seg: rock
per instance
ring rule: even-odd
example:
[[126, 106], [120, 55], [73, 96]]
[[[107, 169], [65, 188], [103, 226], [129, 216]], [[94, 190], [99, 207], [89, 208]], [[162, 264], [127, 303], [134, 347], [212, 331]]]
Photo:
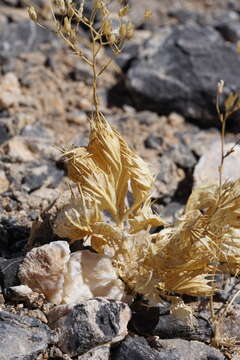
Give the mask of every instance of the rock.
[[167, 221], [167, 222], [172, 223], [178, 219], [179, 215], [182, 211], [183, 209], [183, 205], [179, 204], [181, 203], [175, 202], [173, 201], [166, 205], [161, 212], [158, 213]]
[[[219, 173], [218, 168], [220, 164], [221, 156], [221, 148], [220, 141], [216, 141], [206, 147], [204, 153], [200, 159], [195, 167], [193, 175], [194, 177], [194, 186], [202, 186], [219, 183]], [[228, 156], [224, 159], [223, 176], [222, 181], [232, 180], [233, 181], [238, 179], [239, 175], [236, 169], [238, 169], [240, 165], [240, 150], [239, 146], [236, 146], [234, 151]], [[233, 143], [229, 143], [225, 145], [225, 152], [229, 151], [235, 144]]]
[[0, 170], [0, 194], [6, 192], [8, 190], [9, 186], [9, 182], [6, 176], [4, 171], [2, 170]]
[[19, 277], [22, 284], [26, 285], [36, 292], [45, 294], [47, 300], [56, 304], [61, 303], [63, 294], [64, 274], [67, 268], [67, 263], [70, 257], [70, 251], [67, 242], [63, 241], [57, 241], [37, 248], [33, 248], [30, 252], [28, 252], [21, 265], [19, 271]]
[[142, 46], [145, 41], [151, 36], [151, 32], [147, 30], [136, 30], [133, 38], [128, 41], [125, 45], [124, 47], [124, 51], [117, 56], [115, 62], [125, 71], [126, 71], [130, 65], [132, 60], [137, 57], [140, 46]]
[[152, 37], [147, 41], [139, 52], [138, 58], [132, 62], [131, 66], [127, 74], [126, 83], [128, 89], [133, 97], [135, 106], [139, 109], [150, 109], [162, 114], [168, 114], [173, 111], [177, 112], [187, 118], [195, 121], [201, 126], [217, 125], [215, 104], [216, 100], [216, 86], [220, 79], [224, 79], [226, 86], [226, 92], [230, 91], [230, 86], [234, 91], [240, 87], [240, 83], [237, 70], [240, 66], [240, 59], [235, 47], [231, 44], [224, 41], [218, 32], [211, 27], [187, 24], [162, 29], [154, 32]]
[[110, 345], [108, 344], [98, 347], [97, 347], [89, 351], [82, 355], [78, 356], [77, 360], [109, 360], [110, 358]]
[[11, 314], [0, 310], [0, 351], [2, 360], [24, 360], [22, 359], [35, 360], [38, 355], [46, 350], [49, 343], [53, 342], [53, 337], [49, 328], [38, 320], [33, 318]]
[[216, 30], [218, 30], [222, 36], [225, 40], [231, 42], [235, 44], [240, 40], [240, 26], [239, 21], [235, 22], [225, 22], [225, 21], [222, 23], [220, 23], [215, 26]]
[[168, 16], [171, 17], [175, 18], [180, 24], [193, 23], [197, 23], [201, 24], [201, 23], [203, 20], [200, 14], [196, 12], [190, 11], [188, 9], [180, 7], [179, 7], [171, 9], [168, 13]]
[[196, 160], [193, 154], [187, 145], [184, 141], [181, 141], [169, 147], [169, 155], [178, 166], [184, 169], [189, 169], [193, 168], [196, 163]]
[[219, 335], [221, 339], [227, 342], [231, 342], [233, 339], [237, 344], [240, 340], [240, 305], [238, 304], [233, 304], [228, 310], [228, 312], [224, 313], [222, 317], [220, 317], [220, 322], [219, 320], [218, 327]]
[[28, 125], [22, 130], [21, 135], [24, 140], [24, 142], [31, 151], [38, 156], [47, 160], [58, 161], [60, 156], [60, 151], [54, 147], [55, 143], [55, 136], [54, 131], [46, 127], [42, 126], [38, 123]]
[[75, 68], [71, 71], [69, 75], [72, 80], [77, 81], [82, 81], [89, 85], [91, 85], [93, 76], [90, 67], [89, 69], [89, 65], [83, 62], [78, 62], [77, 64], [76, 62]]
[[3, 290], [10, 287], [14, 286], [19, 285], [18, 273], [19, 267], [22, 261], [23, 261], [23, 257], [19, 258], [10, 259], [6, 259], [1, 257], [0, 260], [0, 284]]
[[53, 329], [58, 329], [59, 335], [59, 339], [57, 344], [61, 350], [71, 356], [75, 356], [80, 355], [98, 346], [109, 343], [114, 343], [123, 339], [127, 334], [127, 325], [131, 315], [131, 311], [127, 305], [118, 301], [112, 301], [101, 298], [96, 298], [74, 305], [60, 305], [56, 307], [48, 314], [49, 326]]
[[9, 156], [10, 157], [12, 161], [21, 162], [28, 162], [36, 160], [33, 154], [32, 151], [30, 151], [23, 138], [19, 136], [16, 136], [6, 142], [3, 147], [5, 154]]
[[115, 348], [111, 350], [112, 359], [117, 360], [124, 360], [128, 359], [135, 360], [177, 360], [179, 359], [169, 352], [166, 353], [167, 357], [162, 356], [158, 351], [150, 347], [150, 346], [145, 338], [136, 336], [137, 337], [131, 337], [129, 336]]
[[47, 162], [41, 162], [40, 166], [38, 163], [37, 163], [33, 162], [26, 167], [24, 177], [23, 175], [22, 182], [22, 189], [28, 192], [31, 192], [38, 189], [43, 186], [47, 186], [56, 187], [59, 183], [64, 175], [64, 171], [56, 168], [55, 164], [54, 164]]
[[22, 53], [26, 52], [30, 52], [35, 50], [39, 48], [43, 44], [49, 42], [53, 42], [54, 36], [48, 31], [40, 27], [33, 22], [29, 20], [25, 20], [18, 23], [13, 22], [6, 25], [2, 30], [0, 34], [0, 64], [6, 62], [13, 57], [15, 57]]
[[25, 306], [31, 306], [36, 305], [34, 306], [42, 305], [43, 303], [43, 297], [42, 297], [37, 293], [33, 292], [28, 286], [24, 285], [20, 285], [16, 286], [12, 286], [8, 288], [5, 289], [4, 293], [5, 299], [11, 302], [12, 303], [23, 303], [27, 305]]
[[205, 342], [209, 342], [211, 338], [212, 334], [212, 330], [208, 321], [202, 318], [195, 317], [196, 323], [191, 326], [181, 320], [178, 319], [172, 315], [168, 314], [161, 313], [161, 309], [158, 307], [153, 307], [146, 310], [134, 312], [130, 323], [130, 327], [132, 331], [136, 332], [140, 335], [151, 335], [158, 336], [162, 339], [168, 339], [179, 338], [189, 340], [196, 340]]
[[177, 189], [180, 183], [185, 177], [183, 170], [178, 168], [174, 161], [167, 155], [164, 155], [160, 157], [158, 166], [159, 170], [155, 180], [155, 185], [153, 195], [153, 197], [159, 198], [163, 200], [166, 204], [171, 200]]
[[162, 145], [164, 140], [163, 139], [161, 136], [157, 136], [153, 133], [151, 133], [145, 140], [144, 145], [145, 143], [146, 148], [148, 148], [157, 150], [161, 149], [161, 145]]
[[[162, 13], [161, 10], [162, 6], [160, 2], [157, 0], [148, 0], [147, 6], [146, 7], [146, 2], [143, 0], [138, 0], [137, 4], [134, 0], [129, 0], [130, 6], [131, 6], [131, 10], [129, 14], [129, 16], [131, 20], [137, 28], [139, 27], [146, 26], [144, 27], [151, 26], [149, 27], [158, 26], [161, 24], [162, 16], [161, 18]], [[147, 22], [144, 18], [144, 13], [146, 9], [146, 8], [153, 12], [151, 18]]]
[[112, 358], [115, 360], [123, 360], [127, 359], [136, 360], [211, 360], [225, 360], [224, 355], [218, 350], [203, 343], [196, 341], [188, 341], [180, 339], [163, 340], [158, 338], [153, 338], [148, 344], [147, 340], [141, 337], [127, 337], [116, 349], [112, 349]]
[[28, 124], [30, 124], [34, 122], [36, 117], [36, 114], [34, 114], [34, 111], [19, 111], [21, 110], [14, 112], [13, 116], [7, 113], [6, 112], [6, 116], [2, 116], [0, 120], [0, 129], [1, 133], [0, 138], [0, 144], [12, 137], [20, 134], [21, 130]]
[[21, 98], [21, 91], [19, 83], [17, 78], [15, 74], [13, 73], [7, 73], [7, 74], [3, 76], [0, 80], [0, 110], [5, 108], [9, 108], [10, 106], [17, 105], [19, 102]]
[[164, 340], [156, 338], [149, 344], [160, 353], [161, 359], [171, 359], [171, 356], [174, 356], [174, 359], [179, 360], [225, 360], [225, 357], [219, 350], [198, 341], [188, 341], [180, 339], [176, 339]]
[[1, 118], [0, 121], [0, 145], [1, 145], [10, 138], [9, 130], [7, 126], [4, 121], [3, 122]]
[[19, 276], [21, 283], [29, 286], [33, 291], [44, 294], [47, 300], [56, 304], [69, 304], [76, 303], [83, 300], [99, 296], [120, 300], [124, 297], [124, 284], [118, 277], [115, 270], [112, 265], [111, 259], [106, 256], [93, 253], [89, 251], [77, 251], [71, 254], [68, 243], [64, 241], [55, 241], [34, 249], [28, 252], [19, 270]]
[[[30, 230], [29, 226], [25, 221], [20, 222], [17, 218], [8, 216], [9, 217], [0, 217], [0, 256], [6, 257], [21, 256], [24, 249], [24, 247], [29, 236]], [[8, 286], [15, 285], [13, 284]]]

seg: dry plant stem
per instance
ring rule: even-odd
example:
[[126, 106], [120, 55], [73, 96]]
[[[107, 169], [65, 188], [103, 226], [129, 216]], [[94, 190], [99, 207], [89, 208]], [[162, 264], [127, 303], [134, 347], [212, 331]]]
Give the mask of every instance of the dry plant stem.
[[91, 28], [92, 44], [92, 64], [93, 80], [92, 84], [93, 92], [93, 102], [95, 110], [95, 114], [99, 117], [99, 100], [97, 94], [97, 81], [98, 77], [97, 72], [97, 63], [96, 65], [97, 56], [99, 52], [101, 45], [98, 45], [98, 48], [96, 48], [96, 41], [92, 30]]

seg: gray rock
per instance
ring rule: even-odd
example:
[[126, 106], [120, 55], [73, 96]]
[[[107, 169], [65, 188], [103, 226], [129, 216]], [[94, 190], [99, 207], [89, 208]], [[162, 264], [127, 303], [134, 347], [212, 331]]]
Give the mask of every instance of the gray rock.
[[20, 0], [3, 0], [3, 3], [9, 6], [17, 7], [16, 6], [18, 5], [19, 1]]
[[2, 311], [0, 313], [0, 356], [1, 360], [35, 360], [40, 353], [45, 351], [50, 343], [54, 341], [54, 338], [49, 328], [38, 320], [37, 319], [23, 316], [19, 316]]
[[157, 136], [153, 133], [152, 133], [145, 139], [144, 143], [147, 149], [148, 148], [158, 150], [160, 150], [164, 140], [163, 139], [161, 136]]
[[178, 168], [176, 164], [170, 156], [166, 154], [160, 157], [158, 164], [159, 172], [156, 177], [154, 190], [153, 197], [162, 199], [165, 203], [169, 203], [177, 190], [179, 185], [185, 176], [183, 169]]
[[[188, 341], [180, 339], [163, 340], [161, 339], [154, 339], [151, 344], [155, 349], [159, 351], [161, 359], [172, 359], [171, 355], [178, 360], [224, 360], [225, 356], [218, 350], [212, 347], [198, 341]], [[169, 354], [169, 358], [166, 357], [167, 354]]]
[[29, 52], [38, 49], [41, 44], [45, 43], [54, 42], [54, 37], [52, 33], [38, 26], [33, 22], [28, 20], [17, 23], [10, 23], [5, 26], [2, 30], [0, 34], [0, 63], [2, 64], [6, 62], [13, 57], [15, 57], [24, 52]]
[[240, 23], [238, 22], [224, 22], [219, 24], [215, 27], [220, 33], [225, 40], [233, 43], [237, 43], [240, 39]]
[[173, 356], [171, 358], [169, 352], [167, 354], [168, 357], [164, 357], [156, 350], [151, 348], [148, 343], [146, 339], [142, 337], [132, 337], [128, 336], [117, 348], [113, 348], [111, 353], [112, 357], [111, 358], [115, 360], [151, 360], [178, 360], [178, 358]]
[[110, 345], [108, 344], [93, 349], [82, 355], [78, 356], [77, 360], [109, 360], [110, 358]]
[[5, 289], [4, 294], [4, 296], [6, 300], [11, 302], [12, 303], [20, 303], [24, 304], [28, 307], [34, 308], [35, 307], [39, 308], [38, 307], [42, 305], [44, 300], [44, 296], [38, 293], [34, 292], [26, 285], [20, 285], [16, 286], [13, 286]]
[[22, 261], [23, 261], [23, 257], [19, 257], [21, 258], [9, 259], [0, 258], [0, 284], [3, 289], [13, 286], [19, 285], [19, 280], [17, 275], [18, 273], [19, 267]]
[[75, 356], [83, 354], [96, 347], [104, 344], [117, 342], [123, 339], [127, 334], [127, 325], [131, 315], [131, 311], [127, 305], [118, 301], [112, 301], [102, 298], [96, 298], [74, 305], [60, 305], [56, 307], [48, 314], [49, 326], [53, 329], [58, 329], [59, 335], [58, 346], [63, 352], [71, 356]]
[[182, 168], [186, 169], [190, 169], [193, 168], [196, 163], [196, 160], [192, 152], [189, 148], [185, 143], [185, 142], [182, 141], [178, 143], [171, 146], [169, 150], [169, 154], [176, 164]]
[[148, 343], [146, 339], [141, 337], [127, 337], [117, 348], [112, 350], [112, 358], [115, 360], [125, 360], [129, 359], [134, 360], [225, 360], [224, 355], [218, 350], [203, 343], [196, 341], [188, 341], [180, 339], [162, 340], [163, 339], [154, 338]]
[[22, 189], [28, 192], [31, 192], [40, 188], [43, 184], [46, 186], [56, 187], [59, 183], [64, 175], [64, 171], [59, 169], [53, 164], [49, 162], [42, 162], [40, 165], [35, 163], [30, 164], [25, 168], [24, 175], [21, 182], [22, 184]]
[[6, 123], [0, 119], [0, 145], [1, 145], [11, 137], [9, 133], [9, 131], [8, 127]]
[[229, 43], [224, 41], [220, 35], [216, 30], [209, 26], [202, 27], [196, 24], [192, 25], [187, 24], [162, 29], [155, 32], [150, 40], [146, 42], [140, 51], [138, 59], [133, 62], [127, 74], [126, 85], [134, 99], [135, 105], [138, 109], [150, 109], [162, 114], [168, 114], [173, 111], [178, 113], [189, 119], [193, 120], [202, 126], [217, 125], [215, 108], [216, 96], [216, 86], [220, 79], [224, 79], [226, 86], [226, 92], [230, 91], [229, 85], [232, 90], [237, 90], [240, 86], [238, 71], [240, 64], [240, 59], [235, 46]]
[[208, 321], [203, 318], [199, 317], [195, 317], [195, 324], [191, 326], [181, 320], [177, 319], [172, 315], [168, 314], [162, 314], [160, 307], [152, 307], [147, 310], [139, 311], [133, 314], [130, 324], [131, 330], [141, 335], [151, 335], [158, 336], [163, 339], [169, 339], [178, 338], [190, 340], [195, 340], [207, 342], [210, 341], [212, 334], [212, 330]]
[[227, 310], [229, 311], [224, 313], [222, 317], [221, 316], [218, 325], [219, 336], [227, 342], [231, 342], [234, 338], [235, 343], [238, 344], [240, 340], [240, 305], [238, 304], [234, 304]]

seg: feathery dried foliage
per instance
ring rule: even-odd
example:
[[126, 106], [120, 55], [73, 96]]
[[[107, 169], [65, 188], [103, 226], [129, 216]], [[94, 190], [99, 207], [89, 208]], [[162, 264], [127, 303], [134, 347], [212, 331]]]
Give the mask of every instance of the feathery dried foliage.
[[[73, 241], [86, 235], [90, 237], [92, 246], [96, 252], [110, 256], [121, 279], [136, 293], [141, 293], [152, 302], [158, 302], [160, 294], [170, 293], [211, 296], [215, 290], [214, 276], [218, 273], [230, 273], [237, 274], [240, 269], [240, 247], [239, 242], [240, 230], [240, 180], [194, 189], [187, 203], [184, 215], [177, 220], [175, 224], [170, 226], [152, 212], [150, 199], [153, 182], [153, 178], [146, 165], [128, 146], [119, 133], [110, 126], [101, 113], [91, 120], [91, 131], [89, 145], [85, 148], [76, 148], [64, 153], [70, 179], [79, 186], [79, 196], [58, 214], [55, 224], [55, 230], [58, 235], [66, 236]], [[163, 230], [156, 234], [150, 235], [150, 229], [155, 226], [164, 226]], [[110, 222], [106, 220], [106, 213], [110, 215]]]
[[[92, 247], [97, 253], [110, 256], [119, 276], [133, 292], [142, 294], [151, 302], [159, 302], [159, 295], [169, 293], [211, 296], [215, 290], [214, 278], [217, 273], [238, 273], [240, 264], [240, 247], [239, 243], [240, 231], [240, 181], [222, 183], [222, 172], [224, 160], [235, 148], [224, 154], [224, 137], [227, 118], [240, 107], [239, 95], [231, 94], [226, 101], [223, 112], [219, 101], [224, 85], [221, 81], [218, 86], [217, 109], [222, 128], [221, 139], [221, 156], [219, 170], [219, 184], [194, 190], [187, 203], [184, 215], [171, 226], [152, 212], [150, 200], [154, 179], [144, 161], [130, 149], [119, 133], [111, 127], [99, 109], [99, 100], [97, 94], [97, 79], [109, 65], [112, 60], [107, 60], [106, 64], [99, 69], [97, 59], [103, 46], [109, 46], [116, 55], [120, 52], [126, 39], [133, 35], [133, 26], [126, 18], [129, 8], [118, 1], [120, 5], [118, 13], [111, 12], [111, 6], [114, 1], [94, 0], [91, 14], [88, 18], [85, 13], [85, 0], [81, 1], [78, 9], [71, 0], [56, 0], [51, 7], [53, 15], [55, 31], [62, 37], [78, 56], [92, 68], [93, 78], [93, 103], [94, 109], [90, 123], [91, 132], [88, 146], [64, 151], [64, 158], [66, 162], [69, 177], [77, 186], [78, 192], [72, 195], [72, 200], [61, 209], [55, 220], [54, 229], [58, 235], [74, 241], [80, 239], [90, 239]], [[85, 46], [85, 41], [77, 30], [82, 23], [89, 31], [91, 41], [90, 52]], [[35, 9], [31, 7], [28, 12], [33, 21], [38, 21]], [[159, 226], [165, 227], [159, 233], [151, 235], [150, 228]], [[178, 300], [174, 311], [182, 312], [182, 305]]]

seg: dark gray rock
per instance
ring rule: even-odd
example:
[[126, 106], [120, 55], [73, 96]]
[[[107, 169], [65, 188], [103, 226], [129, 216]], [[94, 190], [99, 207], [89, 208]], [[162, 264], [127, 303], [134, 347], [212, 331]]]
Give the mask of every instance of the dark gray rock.
[[212, 330], [208, 321], [200, 317], [196, 317], [195, 324], [191, 326], [169, 314], [161, 314], [161, 310], [157, 307], [153, 307], [146, 310], [133, 313], [133, 315], [130, 324], [130, 328], [134, 331], [141, 335], [151, 335], [158, 336], [163, 339], [169, 339], [178, 338], [190, 340], [195, 340], [207, 342], [210, 341], [212, 334]]
[[22, 189], [28, 192], [31, 192], [40, 188], [43, 184], [49, 186], [56, 187], [59, 183], [64, 175], [64, 171], [59, 169], [53, 164], [49, 162], [41, 163], [42, 164], [33, 163], [27, 166], [24, 172], [24, 175], [22, 179]]
[[153, 133], [152, 133], [145, 139], [144, 143], [147, 149], [148, 148], [157, 150], [161, 149], [161, 145], [162, 145], [164, 141], [162, 137], [161, 136], [157, 136]]
[[218, 30], [221, 34], [225, 40], [233, 43], [237, 43], [240, 39], [240, 23], [238, 22], [224, 22], [215, 26], [216, 30]]
[[9, 133], [9, 130], [7, 126], [4, 122], [0, 120], [0, 145], [4, 143], [6, 141], [11, 137]]
[[[173, 354], [177, 360], [224, 360], [225, 356], [218, 350], [212, 347], [200, 342], [196, 341], [188, 341], [180, 339], [175, 339], [167, 340], [157, 339], [155, 338], [150, 344], [154, 349], [158, 350], [162, 359], [172, 359]], [[169, 354], [169, 358], [166, 357], [167, 354]]]
[[18, 277], [18, 273], [19, 267], [22, 261], [23, 261], [23, 257], [19, 258], [11, 259], [8, 259], [0, 258], [0, 284], [3, 290], [8, 287], [15, 286], [20, 284]]
[[30, 229], [28, 225], [24, 223], [20, 223], [19, 220], [13, 217], [2, 217], [0, 220], [0, 256], [5, 257], [11, 257], [21, 255], [24, 249], [24, 245], [28, 238], [30, 233]]
[[240, 19], [240, 15], [236, 12], [238, 11], [231, 11], [227, 10], [222, 12], [217, 16], [216, 16], [213, 22], [213, 25], [215, 28], [222, 36], [225, 40], [233, 43], [237, 43], [237, 42], [240, 38], [240, 25], [239, 23]]
[[112, 350], [112, 359], [117, 360], [129, 360], [127, 359], [136, 360], [225, 360], [224, 355], [218, 350], [203, 343], [196, 341], [188, 341], [180, 339], [162, 340], [163, 339], [154, 338], [148, 343], [146, 339], [141, 337], [127, 337], [118, 347]]
[[3, 0], [3, 2], [4, 4], [9, 6], [16, 7], [18, 5], [19, 1], [20, 0]]
[[35, 360], [39, 354], [47, 349], [48, 344], [54, 341], [54, 338], [49, 328], [38, 320], [37, 319], [23, 316], [19, 316], [2, 311], [0, 313], [0, 356], [1, 360]]
[[112, 301], [102, 298], [96, 298], [74, 305], [60, 305], [54, 308], [48, 315], [49, 325], [52, 329], [58, 329], [59, 333], [59, 339], [57, 344], [61, 350], [71, 356], [75, 356], [80, 355], [96, 347], [104, 344], [117, 342], [123, 339], [127, 334], [127, 325], [131, 315], [129, 307], [125, 304], [118, 301]]
[[176, 164], [182, 168], [186, 169], [190, 169], [193, 168], [197, 161], [192, 152], [189, 148], [184, 142], [180, 141], [180, 142], [171, 146], [169, 150], [169, 154], [170, 156]]
[[3, 64], [13, 57], [15, 57], [24, 52], [29, 52], [38, 49], [41, 44], [54, 42], [54, 35], [37, 25], [33, 21], [28, 20], [17, 23], [10, 23], [5, 26], [2, 30], [0, 34], [0, 64]]
[[138, 59], [133, 62], [127, 74], [126, 83], [128, 89], [131, 93], [135, 102], [135, 106], [139, 109], [150, 109], [162, 114], [168, 114], [173, 111], [177, 112], [187, 118], [195, 121], [201, 126], [217, 125], [215, 105], [216, 99], [216, 87], [219, 80], [224, 79], [226, 86], [226, 92], [239, 89], [240, 85], [238, 70], [240, 67], [240, 58], [236, 51], [236, 47], [229, 43], [224, 41], [220, 35], [216, 30], [209, 26], [203, 27], [195, 24], [193, 25], [180, 25], [156, 31], [153, 35], [151, 39], [146, 42], [139, 53]]
[[21, 134], [23, 136], [29, 138], [38, 139], [40, 138], [45, 140], [52, 141], [53, 139], [54, 134], [53, 134], [52, 130], [49, 129], [45, 127], [38, 123], [34, 123], [36, 124], [32, 124], [28, 125], [22, 129]]
[[112, 359], [117, 360], [155, 360], [180, 360], [179, 356], [170, 350], [161, 353], [154, 349], [150, 347], [146, 339], [142, 337], [127, 337], [118, 347], [112, 350]]

